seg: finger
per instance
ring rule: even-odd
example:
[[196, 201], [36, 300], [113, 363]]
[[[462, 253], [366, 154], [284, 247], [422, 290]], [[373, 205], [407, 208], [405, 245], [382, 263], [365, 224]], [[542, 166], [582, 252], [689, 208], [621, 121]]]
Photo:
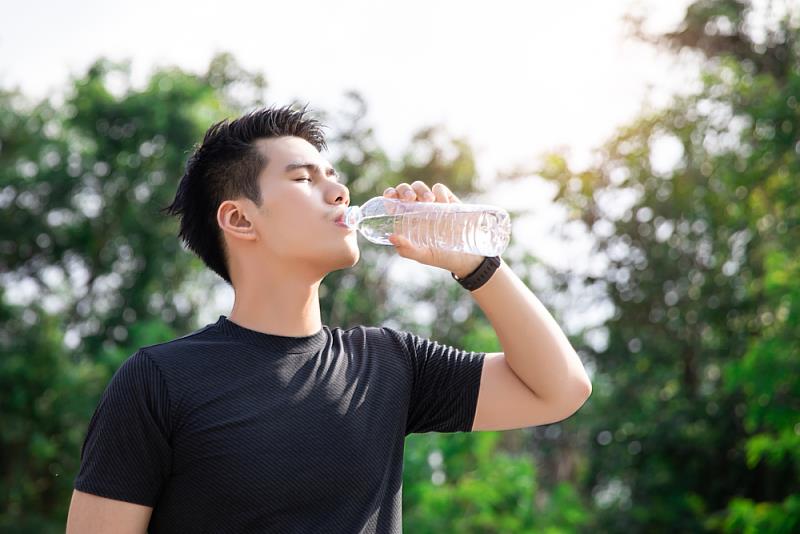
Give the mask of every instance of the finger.
[[415, 181], [412, 185], [416, 193], [418, 199], [422, 201], [429, 202], [433, 202], [435, 199], [435, 195], [431, 191], [429, 187], [424, 182], [420, 181]]
[[449, 194], [449, 189], [441, 183], [435, 183], [432, 189], [433, 194], [434, 192], [436, 202], [445, 203], [449, 203], [450, 201], [448, 194]]
[[461, 201], [452, 191], [445, 187], [447, 191], [448, 198], [451, 203], [461, 203]]
[[461, 201], [446, 185], [439, 183], [435, 186], [437, 192], [440, 191], [442, 195], [446, 197], [447, 202], [454, 203], [461, 203]]
[[395, 187], [399, 199], [406, 201], [411, 201], [416, 200], [416, 193], [414, 189], [410, 185], [406, 183], [401, 183]]
[[397, 198], [398, 196], [397, 190], [393, 187], [389, 187], [384, 191], [383, 196], [390, 198]]

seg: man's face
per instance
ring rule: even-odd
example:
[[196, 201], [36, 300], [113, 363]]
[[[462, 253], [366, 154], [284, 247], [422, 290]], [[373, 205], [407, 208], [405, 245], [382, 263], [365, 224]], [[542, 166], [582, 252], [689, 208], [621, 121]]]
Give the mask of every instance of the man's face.
[[274, 258], [324, 273], [353, 266], [360, 259], [356, 233], [334, 222], [349, 204], [349, 192], [346, 186], [338, 182], [338, 177], [330, 164], [313, 145], [298, 137], [281, 137], [259, 140], [256, 145], [267, 157], [268, 163], [259, 176], [262, 206], [249, 205], [248, 213], [259, 237], [258, 243], [263, 247], [268, 259]]

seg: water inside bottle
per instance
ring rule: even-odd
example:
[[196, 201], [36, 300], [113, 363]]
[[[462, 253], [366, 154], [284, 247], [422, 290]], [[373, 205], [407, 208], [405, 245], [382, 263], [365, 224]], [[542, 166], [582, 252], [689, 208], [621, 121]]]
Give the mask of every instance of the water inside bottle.
[[510, 238], [510, 220], [507, 213], [501, 210], [494, 210], [483, 207], [476, 207], [462, 211], [419, 210], [396, 214], [368, 216], [360, 221], [359, 230], [365, 238], [374, 243], [391, 245], [387, 237], [394, 233], [402, 235], [418, 246], [428, 247], [479, 255], [494, 256], [501, 254], [507, 246]]

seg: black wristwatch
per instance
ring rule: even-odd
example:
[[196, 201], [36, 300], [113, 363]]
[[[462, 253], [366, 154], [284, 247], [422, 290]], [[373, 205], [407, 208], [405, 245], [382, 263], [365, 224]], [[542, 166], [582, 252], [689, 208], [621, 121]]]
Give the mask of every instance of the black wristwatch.
[[471, 273], [463, 279], [458, 278], [455, 274], [451, 272], [451, 276], [465, 288], [470, 291], [474, 291], [484, 285], [491, 277], [501, 264], [499, 256], [485, 257], [481, 264]]

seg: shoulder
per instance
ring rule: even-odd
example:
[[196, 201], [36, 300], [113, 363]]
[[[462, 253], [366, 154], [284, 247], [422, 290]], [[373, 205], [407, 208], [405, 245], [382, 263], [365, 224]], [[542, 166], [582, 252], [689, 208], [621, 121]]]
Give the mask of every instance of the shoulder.
[[356, 325], [345, 329], [338, 327], [330, 328], [331, 337], [335, 339], [340, 339], [352, 342], [357, 342], [361, 341], [365, 342], [390, 343], [402, 343], [406, 332], [387, 326]]
[[228, 341], [215, 331], [214, 325], [209, 325], [177, 338], [162, 342], [141, 346], [136, 354], [141, 354], [150, 359], [154, 364], [159, 365], [186, 357], [196, 356], [203, 353], [204, 349]]
[[410, 340], [409, 333], [389, 326], [357, 325], [346, 329], [336, 328], [330, 329], [333, 349], [338, 345], [349, 351], [393, 360], [399, 359], [407, 364], [410, 359]]
[[[147, 398], [160, 398], [159, 402], [165, 407], [182, 398], [185, 391], [182, 385], [191, 375], [204, 367], [203, 361], [210, 359], [203, 357], [218, 351], [220, 340], [213, 335], [212, 324], [180, 337], [158, 343], [141, 346], [121, 364], [115, 374], [116, 387], [132, 388], [138, 393]], [[214, 348], [215, 338], [217, 344]]]

